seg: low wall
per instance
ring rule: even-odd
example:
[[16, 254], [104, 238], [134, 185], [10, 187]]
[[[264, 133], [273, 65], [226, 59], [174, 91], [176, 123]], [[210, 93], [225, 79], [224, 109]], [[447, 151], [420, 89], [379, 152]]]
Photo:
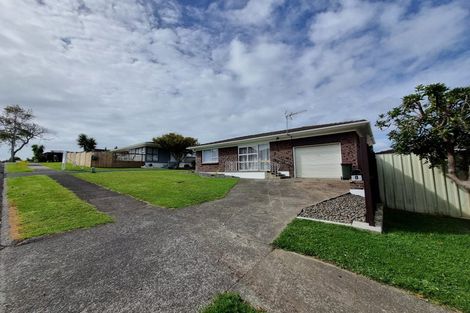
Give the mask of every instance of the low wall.
[[143, 166], [145, 162], [135, 161], [118, 161], [114, 160], [109, 163], [99, 162], [99, 160], [97, 161], [92, 161], [92, 167], [107, 168], [139, 168]]

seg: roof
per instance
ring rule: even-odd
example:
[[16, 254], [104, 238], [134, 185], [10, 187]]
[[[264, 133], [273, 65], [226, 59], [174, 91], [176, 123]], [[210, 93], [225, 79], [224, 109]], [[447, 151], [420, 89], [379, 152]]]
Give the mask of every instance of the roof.
[[139, 148], [144, 147], [157, 147], [157, 145], [153, 142], [143, 142], [141, 143], [136, 144], [128, 146], [126, 146], [121, 148], [110, 150], [113, 152], [122, 152], [127, 151], [131, 149]]
[[260, 133], [256, 134], [237, 137], [202, 144], [189, 148], [195, 150], [199, 150], [202, 148], [207, 148], [219, 146], [227, 146], [227, 144], [236, 144], [246, 142], [254, 141], [258, 139], [271, 140], [284, 140], [294, 138], [325, 135], [328, 134], [345, 132], [350, 131], [357, 131], [361, 130], [361, 135], [370, 136], [370, 140], [373, 144], [373, 136], [370, 124], [367, 120], [363, 119], [359, 120], [322, 124], [312, 125], [289, 129], [288, 132], [284, 130]]
[[384, 150], [379, 152], [375, 152], [375, 154], [390, 154], [395, 152], [394, 149], [386, 149], [388, 150]]
[[44, 154], [49, 153], [63, 153], [64, 150], [51, 150], [44, 152]]

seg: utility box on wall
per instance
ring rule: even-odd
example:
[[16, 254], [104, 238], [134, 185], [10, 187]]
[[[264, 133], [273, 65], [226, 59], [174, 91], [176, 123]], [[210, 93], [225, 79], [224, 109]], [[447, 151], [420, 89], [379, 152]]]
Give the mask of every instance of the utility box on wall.
[[362, 180], [362, 175], [352, 175], [351, 178], [352, 181], [362, 181], [363, 179]]

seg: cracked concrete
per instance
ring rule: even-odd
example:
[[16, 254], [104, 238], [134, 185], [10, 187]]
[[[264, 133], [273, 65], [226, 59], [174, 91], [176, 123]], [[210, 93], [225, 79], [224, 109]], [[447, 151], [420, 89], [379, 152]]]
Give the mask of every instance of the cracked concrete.
[[210, 301], [215, 294], [227, 290], [236, 290], [253, 303], [274, 312], [444, 312], [443, 308], [432, 305], [402, 291], [382, 285], [314, 259], [287, 252], [272, 249], [270, 243], [303, 207], [345, 192], [349, 185], [339, 182], [289, 180], [269, 181], [241, 180], [226, 198], [197, 206], [176, 210], [163, 209], [102, 188], [69, 175], [56, 173], [53, 178], [85, 200], [116, 219], [116, 223], [56, 235], [25, 245], [8, 247], [0, 251], [1, 265], [3, 269], [5, 310], [13, 312], [195, 312]]

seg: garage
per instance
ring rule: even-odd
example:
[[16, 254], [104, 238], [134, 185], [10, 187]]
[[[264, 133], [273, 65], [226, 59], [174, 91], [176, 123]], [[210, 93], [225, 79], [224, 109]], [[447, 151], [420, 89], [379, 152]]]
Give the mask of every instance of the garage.
[[294, 147], [295, 167], [296, 177], [305, 178], [341, 178], [341, 147], [340, 143], [335, 143], [333, 144], [327, 144], [311, 146], [299, 147]]

